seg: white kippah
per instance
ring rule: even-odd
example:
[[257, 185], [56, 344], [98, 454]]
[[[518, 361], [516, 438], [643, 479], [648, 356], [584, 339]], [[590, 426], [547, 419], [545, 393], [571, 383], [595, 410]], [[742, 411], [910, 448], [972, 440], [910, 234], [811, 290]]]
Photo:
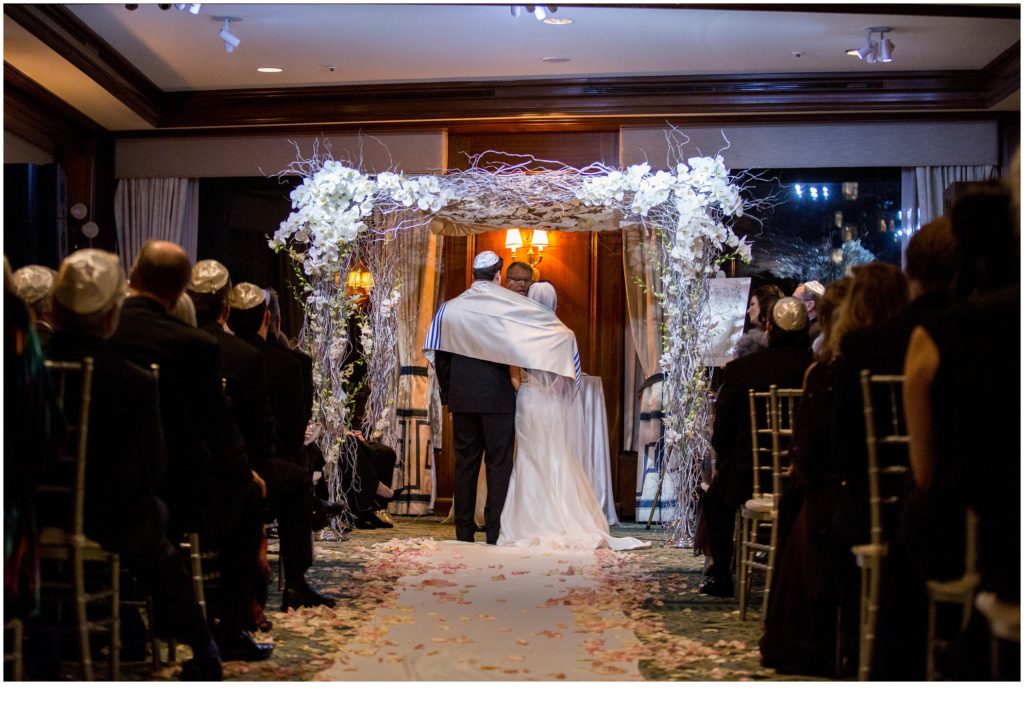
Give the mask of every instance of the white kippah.
[[806, 289], [816, 295], [820, 296], [824, 294], [825, 290], [824, 285], [820, 282], [816, 280], [812, 280], [804, 283], [803, 284]]
[[64, 307], [78, 314], [92, 314], [109, 309], [124, 293], [124, 277], [119, 258], [114, 254], [98, 249], [82, 249], [64, 259], [57, 277], [54, 292], [55, 299]]
[[203, 294], [216, 293], [225, 287], [230, 281], [230, 276], [226, 267], [218, 261], [210, 259], [206, 259], [197, 262], [192, 269], [191, 281], [189, 285], [189, 290]]
[[473, 264], [473, 269], [484, 269], [496, 265], [500, 260], [500, 259], [495, 252], [487, 250], [480, 253], [475, 257]]
[[808, 323], [808, 317], [806, 307], [802, 301], [794, 297], [784, 297], [776, 302], [772, 310], [772, 320], [775, 326], [784, 331], [797, 331], [806, 328]]
[[251, 283], [243, 282], [233, 287], [229, 295], [229, 306], [233, 309], [246, 310], [255, 308], [266, 301], [266, 297], [263, 289]]
[[29, 265], [21, 268], [13, 273], [13, 279], [17, 296], [30, 305], [37, 303], [52, 292], [56, 276], [56, 272], [47, 267], [38, 265]]

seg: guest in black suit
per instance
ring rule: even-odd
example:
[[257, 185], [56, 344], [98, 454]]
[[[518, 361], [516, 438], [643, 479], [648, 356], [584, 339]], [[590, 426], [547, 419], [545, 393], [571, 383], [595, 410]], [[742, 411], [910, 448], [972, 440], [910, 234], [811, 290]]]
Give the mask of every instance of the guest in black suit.
[[807, 310], [799, 299], [788, 297], [777, 301], [768, 315], [768, 348], [734, 360], [725, 366], [724, 380], [716, 400], [712, 442], [717, 458], [711, 484], [702, 501], [701, 520], [701, 541], [706, 557], [705, 578], [700, 587], [701, 592], [716, 596], [731, 596], [733, 591], [731, 569], [734, 516], [737, 508], [752, 496], [752, 450], [748, 390], [767, 391], [772, 384], [782, 388], [800, 388], [804, 373], [813, 358], [809, 347]]
[[303, 378], [303, 398], [301, 419], [304, 426], [308, 424], [311, 417], [314, 391], [312, 369], [312, 359], [309, 355], [290, 344], [287, 337], [281, 330], [281, 315], [279, 295], [273, 288], [265, 288], [268, 298], [269, 325], [266, 341], [272, 346], [287, 352], [299, 362]]
[[[456, 457], [454, 497], [456, 536], [459, 541], [473, 542], [476, 528], [474, 520], [477, 481], [482, 459], [486, 457], [487, 499], [485, 510], [486, 542], [496, 545], [500, 527], [500, 517], [506, 497], [513, 464], [513, 450], [515, 434], [515, 393], [508, 365], [482, 360], [444, 351], [436, 351], [435, 364], [442, 404], [447, 405], [452, 414], [453, 432]], [[490, 250], [477, 255], [473, 268], [474, 284], [481, 282], [500, 284], [502, 260]]]
[[140, 252], [130, 276], [131, 295], [124, 303], [120, 324], [112, 340], [113, 347], [147, 371], [152, 363], [159, 365], [161, 414], [168, 453], [168, 471], [158, 493], [170, 509], [170, 535], [178, 539], [185, 531], [199, 531], [204, 545], [219, 550], [222, 580], [218, 637], [222, 659], [262, 660], [271, 654], [272, 645], [255, 643], [244, 630], [250, 625], [248, 603], [252, 598], [252, 563], [257, 560], [262, 537], [260, 501], [266, 485], [253, 471], [219, 377], [219, 345], [213, 337], [170, 316], [169, 312], [191, 279], [191, 266], [184, 250], [169, 241], [149, 241]]
[[182, 558], [166, 537], [167, 508], [155, 493], [164, 476], [166, 458], [156, 379], [109, 348], [106, 342], [117, 326], [123, 295], [123, 276], [118, 256], [95, 249], [83, 249], [64, 259], [57, 279], [53, 306], [55, 331], [48, 346], [51, 359], [77, 361], [90, 356], [94, 360], [88, 441], [85, 532], [107, 549], [121, 554], [122, 560], [153, 595], [157, 629], [188, 643], [193, 650], [193, 657], [182, 670], [183, 679], [221, 679], [220, 655], [195, 597], [191, 579]]
[[[281, 554], [285, 575], [285, 589], [282, 601], [282, 610], [304, 606], [334, 606], [334, 599], [315, 590], [306, 582], [305, 575], [313, 560], [311, 533], [315, 507], [312, 482], [306, 469], [283, 457], [298, 454], [298, 449], [286, 454], [278, 443], [274, 451], [278, 457], [264, 456], [255, 468], [266, 481], [268, 498], [272, 513], [277, 516], [281, 540]], [[273, 426], [279, 427], [282, 421], [296, 424], [295, 407], [302, 405], [299, 363], [288, 354], [269, 346], [266, 339], [269, 322], [266, 295], [262, 289], [250, 283], [241, 283], [233, 287], [225, 299], [230, 312], [222, 308], [219, 318], [228, 321], [238, 337], [232, 337], [225, 345], [241, 344], [262, 358], [271, 379], [265, 384], [269, 387]], [[212, 294], [222, 294], [230, 284], [224, 269], [223, 285]], [[298, 445], [300, 450], [305, 432], [304, 423]], [[248, 354], [239, 346], [236, 350], [238, 355]], [[260, 397], [257, 401], [266, 406], [266, 397]], [[279, 429], [270, 434], [282, 436]], [[214, 332], [229, 336], [222, 329], [218, 332]], [[290, 424], [287, 430], [296, 430]]]

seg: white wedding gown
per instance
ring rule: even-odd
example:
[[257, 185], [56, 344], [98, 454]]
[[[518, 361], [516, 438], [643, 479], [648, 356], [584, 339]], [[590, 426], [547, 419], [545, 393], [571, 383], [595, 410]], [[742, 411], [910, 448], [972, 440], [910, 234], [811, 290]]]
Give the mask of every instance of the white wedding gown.
[[516, 404], [516, 457], [507, 495], [501, 516], [498, 545], [563, 549], [594, 549], [606, 547], [616, 550], [650, 547], [648, 543], [632, 538], [615, 538], [610, 536], [608, 521], [574, 450], [569, 431], [574, 386], [571, 380], [545, 371], [524, 370]]

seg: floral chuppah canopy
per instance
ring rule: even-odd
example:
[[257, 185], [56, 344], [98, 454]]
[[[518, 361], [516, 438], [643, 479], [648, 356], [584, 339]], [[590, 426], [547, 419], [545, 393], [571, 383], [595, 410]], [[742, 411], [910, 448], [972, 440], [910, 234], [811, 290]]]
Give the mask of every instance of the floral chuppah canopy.
[[[701, 467], [709, 449], [706, 430], [709, 406], [708, 375], [702, 361], [709, 338], [707, 311], [708, 281], [726, 260], [736, 256], [749, 260], [749, 245], [734, 234], [728, 222], [744, 213], [740, 185], [727, 173], [721, 156], [683, 159], [675, 131], [668, 138], [676, 165], [671, 170], [652, 172], [647, 163], [620, 170], [596, 163], [581, 170], [565, 166], [537, 169], [535, 158], [522, 165], [480, 168], [478, 155], [469, 169], [440, 176], [407, 177], [390, 171], [371, 176], [325, 156], [297, 162], [281, 175], [302, 174], [303, 182], [291, 193], [293, 211], [272, 238], [271, 248], [289, 253], [299, 274], [306, 315], [301, 342], [313, 357], [315, 393], [313, 420], [320, 428], [316, 441], [324, 454], [331, 497], [343, 500], [338, 464], [352, 420], [350, 318], [358, 319], [369, 393], [362, 432], [399, 449], [396, 398], [399, 372], [396, 309], [402, 288], [395, 264], [395, 249], [401, 246], [403, 233], [428, 226], [433, 233], [463, 235], [510, 227], [571, 231], [607, 231], [637, 223], [656, 249], [651, 252], [658, 268], [657, 293], [665, 320], [661, 369], [664, 373], [662, 468], [681, 505], [670, 525], [676, 542], [692, 542]], [[338, 288], [357, 261], [366, 265], [375, 279], [366, 313]]]

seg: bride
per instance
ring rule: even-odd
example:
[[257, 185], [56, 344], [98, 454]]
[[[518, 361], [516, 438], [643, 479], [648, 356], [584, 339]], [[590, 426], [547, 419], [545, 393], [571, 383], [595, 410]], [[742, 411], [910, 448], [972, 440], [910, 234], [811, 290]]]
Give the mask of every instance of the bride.
[[[567, 549], [593, 549], [607, 547], [617, 550], [649, 547], [649, 543], [633, 538], [611, 538], [606, 517], [578, 458], [573, 451], [570, 433], [570, 419], [575, 388], [571, 379], [545, 371], [524, 369], [518, 371], [520, 384], [516, 404], [516, 457], [505, 504], [501, 515], [498, 545], [526, 547], [533, 546]], [[554, 311], [557, 303], [555, 289], [550, 283], [537, 282], [530, 287], [528, 297]]]

